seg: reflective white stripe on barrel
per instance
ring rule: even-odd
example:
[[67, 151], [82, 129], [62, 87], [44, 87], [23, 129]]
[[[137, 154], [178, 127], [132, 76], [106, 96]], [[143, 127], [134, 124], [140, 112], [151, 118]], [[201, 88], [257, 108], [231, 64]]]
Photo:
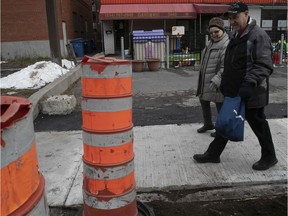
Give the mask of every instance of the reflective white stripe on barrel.
[[27, 118], [26, 118], [16, 122], [15, 123], [11, 128], [5, 128], [3, 132], [2, 133], [2, 138], [5, 142], [5, 147], [1, 147], [1, 169], [6, 166], [10, 164], [11, 162], [15, 161], [25, 154], [28, 150], [30, 150], [32, 146], [35, 142], [35, 136], [33, 122], [33, 115], [28, 114]]
[[125, 177], [127, 176], [134, 171], [134, 160], [131, 160], [131, 161], [122, 165], [115, 165], [114, 167], [110, 166], [104, 166], [90, 165], [85, 163], [85, 161], [84, 160], [83, 167], [83, 171], [84, 175], [91, 179], [100, 180], [111, 180]]
[[136, 193], [135, 189], [132, 189], [132, 191], [124, 195], [117, 197], [114, 196], [110, 198], [112, 199], [107, 199], [109, 198], [108, 196], [102, 197], [101, 196], [99, 197], [91, 196], [88, 194], [84, 192], [83, 191], [83, 195], [84, 203], [88, 206], [92, 208], [104, 210], [111, 209], [116, 209], [127, 206], [129, 204], [133, 202], [136, 198]]
[[119, 111], [132, 109], [132, 97], [125, 97], [121, 98], [117, 98], [105, 99], [83, 98], [82, 101], [82, 110], [85, 110], [93, 112], [115, 112]]
[[[102, 71], [98, 71], [93, 69], [97, 67], [94, 67], [92, 70], [90, 64], [83, 64], [82, 71], [82, 77], [85, 78], [120, 78], [131, 77], [132, 75], [132, 67], [126, 64], [120, 65], [119, 64], [117, 65], [110, 64], [106, 66], [106, 68]], [[97, 64], [96, 62], [96, 64], [94, 63], [96, 66]], [[99, 69], [101, 68], [100, 66]]]
[[82, 131], [83, 143], [89, 145], [89, 146], [102, 147], [107, 147], [118, 146], [124, 144], [129, 143], [133, 141], [133, 131], [132, 129], [130, 130], [119, 133], [109, 133], [101, 134], [91, 133], [85, 132], [85, 130]]

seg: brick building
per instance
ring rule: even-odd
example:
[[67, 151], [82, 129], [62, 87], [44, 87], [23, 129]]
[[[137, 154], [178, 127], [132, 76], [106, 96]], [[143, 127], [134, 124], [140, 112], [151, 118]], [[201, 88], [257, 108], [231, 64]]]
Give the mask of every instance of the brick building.
[[[32, 57], [36, 56], [45, 57], [50, 57], [50, 50], [47, 19], [46, 10], [46, 0], [24, 0], [20, 1], [12, 0], [8, 1], [1, 1], [1, 59], [11, 59], [25, 57]], [[57, 17], [61, 54], [63, 58], [67, 56], [66, 44], [71, 40], [77, 38], [82, 38], [85, 40], [95, 40], [93, 29], [92, 6], [92, 0], [56, 0]]]

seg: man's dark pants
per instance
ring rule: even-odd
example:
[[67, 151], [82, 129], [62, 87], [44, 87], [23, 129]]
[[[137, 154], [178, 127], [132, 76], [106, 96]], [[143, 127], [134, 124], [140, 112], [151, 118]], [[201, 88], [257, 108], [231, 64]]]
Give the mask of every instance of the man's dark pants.
[[[266, 117], [264, 113], [264, 107], [260, 108], [247, 109], [247, 107], [245, 111], [245, 117], [251, 128], [257, 137], [261, 147], [261, 160], [270, 161], [276, 158], [274, 146], [270, 129], [269, 125], [266, 119]], [[223, 151], [228, 141], [227, 139], [219, 135], [217, 135], [217, 130], [215, 139], [211, 142], [207, 151], [212, 157], [219, 157]]]

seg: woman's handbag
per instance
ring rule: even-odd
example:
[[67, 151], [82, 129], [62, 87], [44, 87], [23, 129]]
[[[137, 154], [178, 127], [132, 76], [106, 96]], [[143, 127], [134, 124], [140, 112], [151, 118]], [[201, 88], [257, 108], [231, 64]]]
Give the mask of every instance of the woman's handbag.
[[238, 96], [233, 98], [229, 97], [224, 97], [224, 102], [219, 113], [217, 117], [215, 127], [217, 135], [218, 134], [232, 141], [243, 141], [244, 139], [244, 133], [245, 111], [245, 105], [243, 101], [242, 102], [241, 97]]

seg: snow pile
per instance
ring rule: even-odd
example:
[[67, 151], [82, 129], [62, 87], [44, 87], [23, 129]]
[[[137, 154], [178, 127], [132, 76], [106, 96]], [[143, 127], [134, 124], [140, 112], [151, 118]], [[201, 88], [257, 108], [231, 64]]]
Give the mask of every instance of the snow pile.
[[5, 89], [38, 89], [44, 86], [69, 72], [69, 69], [75, 67], [74, 62], [63, 59], [62, 62], [62, 67], [57, 64], [50, 61], [41, 61], [27, 67], [19, 71], [7, 76], [0, 79], [0, 88]]

